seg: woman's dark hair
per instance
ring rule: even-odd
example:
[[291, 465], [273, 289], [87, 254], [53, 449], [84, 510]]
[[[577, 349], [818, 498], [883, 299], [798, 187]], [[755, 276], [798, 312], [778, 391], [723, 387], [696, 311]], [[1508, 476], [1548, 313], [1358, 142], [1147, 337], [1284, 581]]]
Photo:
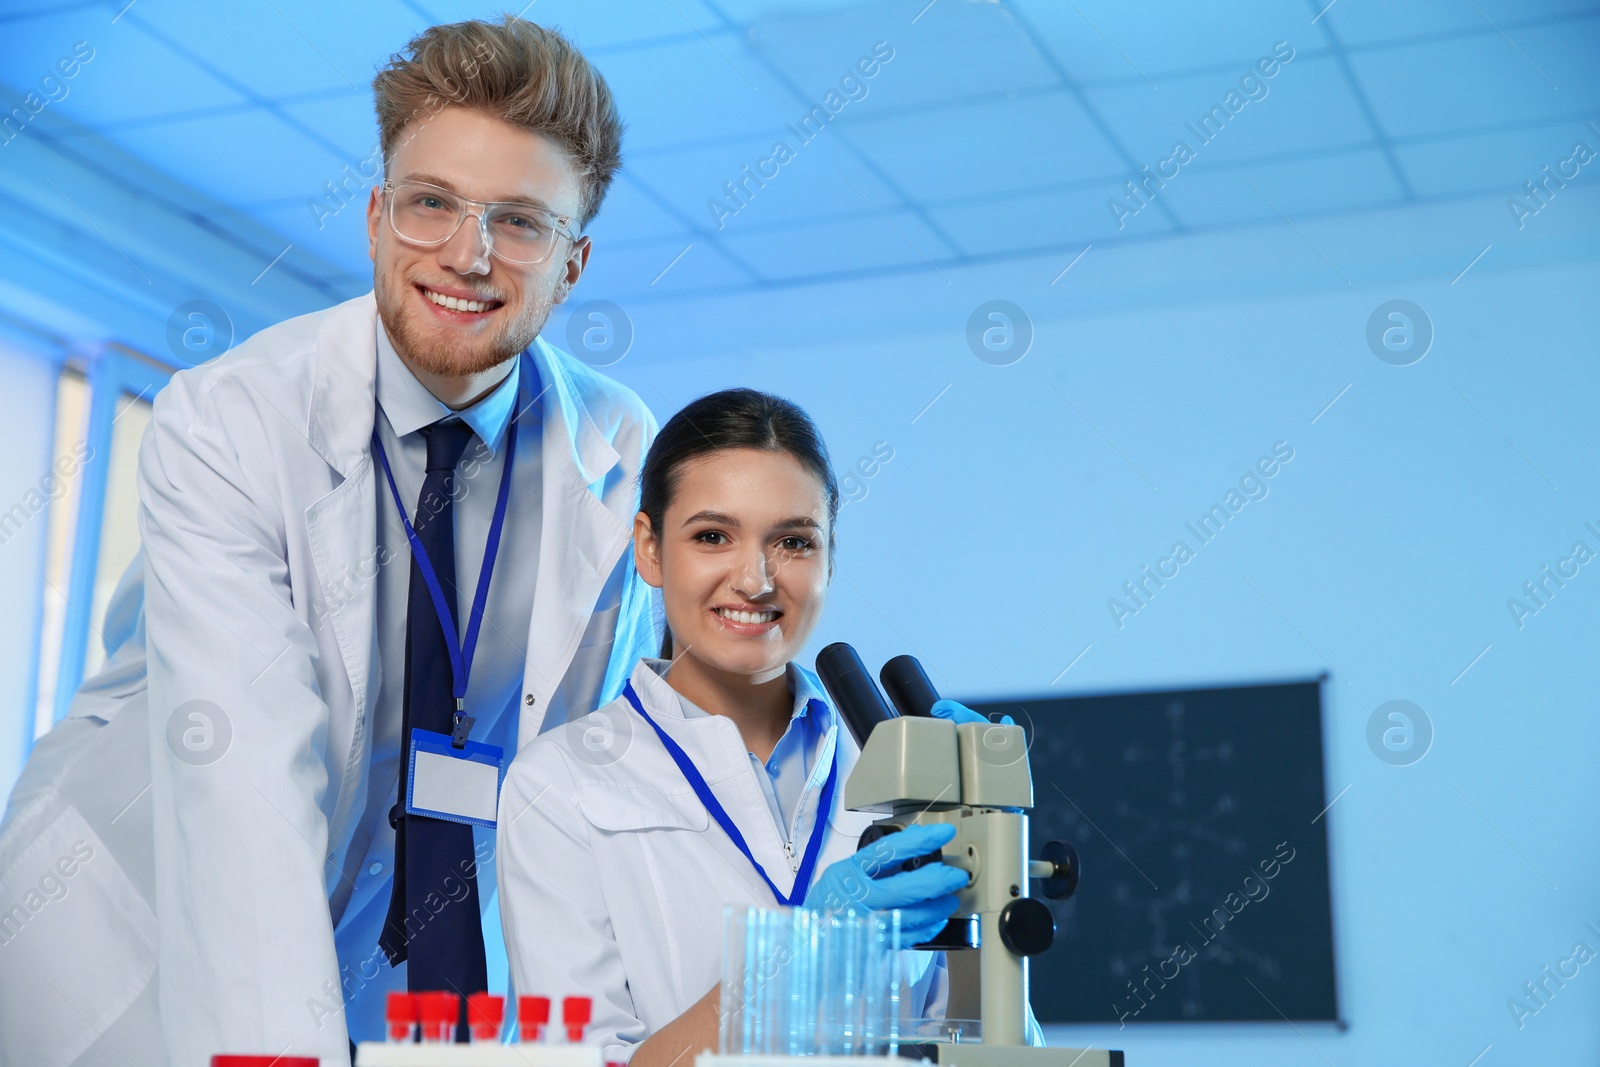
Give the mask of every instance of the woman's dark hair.
[[[819, 479], [827, 502], [828, 556], [830, 571], [834, 556], [836, 522], [839, 504], [838, 485], [825, 445], [815, 424], [802, 408], [787, 400], [746, 387], [712, 393], [694, 400], [670, 418], [655, 438], [640, 473], [640, 508], [658, 537], [663, 533], [665, 513], [676, 490], [679, 469], [690, 460], [724, 450], [746, 448], [786, 452]], [[670, 632], [663, 641], [662, 658], [670, 658]]]

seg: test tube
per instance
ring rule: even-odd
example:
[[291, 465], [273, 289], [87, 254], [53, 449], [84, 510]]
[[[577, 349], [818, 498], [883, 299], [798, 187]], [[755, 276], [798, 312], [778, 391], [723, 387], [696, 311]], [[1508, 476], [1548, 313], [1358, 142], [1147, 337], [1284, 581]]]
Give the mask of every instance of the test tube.
[[782, 1051], [789, 1055], [813, 1055], [816, 1030], [816, 927], [819, 913], [809, 909], [796, 909], [789, 914], [788, 961], [785, 965], [788, 1013], [786, 1046]]
[[723, 948], [720, 990], [718, 1051], [725, 1055], [744, 1051], [738, 1040], [742, 1025], [743, 994], [742, 989], [742, 929], [743, 913], [735, 910], [730, 904], [723, 907]]
[[759, 978], [763, 985], [769, 1009], [768, 1039], [766, 1051], [771, 1054], [782, 1054], [788, 1051], [794, 1019], [793, 1005], [789, 995], [787, 964], [792, 959], [793, 933], [793, 912], [789, 910], [770, 910], [766, 912], [768, 933], [766, 940], [766, 950]]
[[760, 930], [760, 909], [750, 908], [745, 911], [741, 988], [742, 996], [742, 1015], [741, 1038], [739, 1051], [746, 1053], [756, 1053], [760, 1050], [757, 1044], [758, 1018], [762, 1006], [759, 1001], [756, 980], [758, 973]]
[[900, 948], [903, 937], [901, 930], [901, 912], [896, 909], [889, 912], [873, 912], [868, 915], [863, 996], [863, 1039], [866, 1046], [862, 1051], [872, 1055], [893, 1054], [901, 1038], [901, 1014], [904, 1004], [902, 987], [904, 983], [903, 959]]
[[885, 967], [884, 984], [887, 991], [886, 1018], [888, 1025], [885, 1036], [889, 1046], [883, 1052], [894, 1056], [904, 1035], [903, 1025], [910, 1008], [906, 979], [906, 962], [901, 910], [895, 909], [884, 917], [884, 951]]
[[549, 1023], [551, 1005], [550, 998], [542, 996], [519, 996], [518, 1004], [519, 1040], [527, 1044], [543, 1040], [545, 1027]]
[[752, 986], [757, 1007], [755, 1014], [754, 1052], [758, 1054], [772, 1054], [778, 1051], [776, 1044], [778, 1025], [778, 1005], [767, 977], [767, 972], [775, 950], [774, 942], [779, 917], [769, 909], [756, 909], [756, 934], [753, 964], [748, 980]]
[[840, 965], [838, 993], [843, 1021], [839, 1031], [844, 1046], [838, 1051], [847, 1055], [857, 1055], [863, 1053], [861, 1032], [866, 1010], [863, 1000], [865, 985], [863, 972], [865, 961], [864, 915], [856, 909], [850, 909], [843, 916], [840, 931], [840, 950], [838, 955]]
[[409, 1043], [416, 1040], [416, 1024], [418, 1020], [418, 1008], [416, 995], [403, 991], [390, 991], [387, 996], [386, 1007], [387, 1039], [393, 1043]]
[[498, 1040], [504, 1019], [505, 997], [484, 992], [470, 994], [467, 999], [468, 1022], [472, 1041], [476, 1043], [493, 1043]]
[[819, 916], [818, 973], [819, 1002], [818, 1011], [817, 1050], [819, 1054], [831, 1055], [840, 1052], [837, 1000], [839, 989], [837, 939], [835, 935], [841, 919], [837, 913], [827, 912]]
[[585, 996], [569, 996], [563, 999], [562, 1009], [563, 1021], [568, 1042], [572, 1044], [581, 1044], [585, 1036], [585, 1030], [591, 1018], [592, 1006], [592, 998]]

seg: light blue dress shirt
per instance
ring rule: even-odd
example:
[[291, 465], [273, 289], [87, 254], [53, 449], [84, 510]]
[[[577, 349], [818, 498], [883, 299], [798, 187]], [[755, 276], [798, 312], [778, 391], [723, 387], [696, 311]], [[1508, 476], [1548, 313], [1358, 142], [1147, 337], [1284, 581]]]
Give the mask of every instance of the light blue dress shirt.
[[[377, 403], [402, 452], [416, 452], [419, 457], [419, 471], [426, 458], [426, 445], [420, 436], [410, 437], [414, 432], [454, 414], [471, 427], [491, 457], [497, 452], [508, 427], [517, 396], [523, 358], [518, 356], [506, 378], [487, 395], [468, 408], [455, 412], [428, 391], [403, 362], [383, 329], [378, 329]], [[463, 465], [470, 459], [479, 442], [474, 442], [463, 457]], [[527, 431], [527, 412], [519, 422], [519, 435]], [[415, 500], [406, 500], [408, 508], [414, 506]], [[384, 449], [391, 450], [387, 438]]]
[[[767, 760], [763, 761], [753, 753], [748, 754], [782, 840], [793, 846], [793, 831], [800, 799], [816, 768], [817, 753], [835, 717], [825, 692], [807, 671], [791, 661], [786, 668], [787, 681], [793, 702], [789, 723]], [[710, 714], [679, 694], [678, 698], [684, 718], [704, 717]], [[645, 659], [645, 663], [662, 676], [666, 676], [671, 661], [663, 659]], [[821, 701], [824, 710], [821, 717], [810, 712], [809, 706], [812, 699]]]

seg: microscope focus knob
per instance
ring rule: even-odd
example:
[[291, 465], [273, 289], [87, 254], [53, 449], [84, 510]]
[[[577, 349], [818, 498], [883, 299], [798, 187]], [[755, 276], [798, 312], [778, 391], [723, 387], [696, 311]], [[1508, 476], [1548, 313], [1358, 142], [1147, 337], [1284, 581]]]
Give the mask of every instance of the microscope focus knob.
[[1041, 879], [1041, 894], [1050, 899], [1063, 899], [1071, 896], [1077, 888], [1081, 869], [1080, 859], [1076, 848], [1069, 841], [1051, 840], [1045, 844], [1041, 852], [1042, 859], [1053, 866], [1053, 873]]
[[905, 826], [890, 821], [870, 824], [858, 839], [858, 850], [862, 849], [890, 834], [905, 829]]
[[[858, 851], [893, 833], [906, 829], [907, 826], [892, 822], [884, 822], [871, 824], [858, 838]], [[908, 858], [901, 863], [902, 871], [910, 871], [934, 862], [942, 861], [943, 855], [942, 850], [935, 850], [929, 853]]]
[[1019, 898], [1008, 903], [1001, 911], [998, 924], [1002, 942], [1013, 955], [1024, 957], [1037, 955], [1052, 947], [1055, 932], [1054, 919], [1047, 906], [1034, 898]]

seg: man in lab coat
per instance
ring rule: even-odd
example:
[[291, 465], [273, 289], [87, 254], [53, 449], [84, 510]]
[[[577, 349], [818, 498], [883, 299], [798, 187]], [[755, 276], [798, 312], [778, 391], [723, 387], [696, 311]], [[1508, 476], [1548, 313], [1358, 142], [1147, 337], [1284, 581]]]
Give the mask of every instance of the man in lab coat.
[[[653, 606], [627, 552], [639, 468], [657, 424], [636, 395], [536, 337], [554, 304], [566, 299], [588, 263], [590, 223], [620, 162], [621, 125], [606, 83], [561, 36], [511, 18], [431, 28], [374, 81], [387, 180], [370, 194], [368, 221], [374, 292], [267, 329], [213, 362], [176, 375], [159, 397], [138, 458], [142, 555], [123, 579], [106, 619], [107, 669], [85, 683], [67, 718], [38, 743], [0, 824], [0, 975], [0, 1064], [204, 1067], [215, 1052], [320, 1057], [323, 1066], [347, 1061], [350, 1037], [378, 1037], [384, 994], [426, 969], [432, 983], [474, 985], [484, 965], [479, 910], [493, 906], [493, 831], [405, 813], [406, 726], [428, 723], [513, 752], [544, 728], [590, 712], [616, 695], [634, 662], [657, 645]], [[463, 645], [481, 606], [475, 649], [450, 650], [442, 611]], [[464, 675], [464, 704], [441, 707]]]

